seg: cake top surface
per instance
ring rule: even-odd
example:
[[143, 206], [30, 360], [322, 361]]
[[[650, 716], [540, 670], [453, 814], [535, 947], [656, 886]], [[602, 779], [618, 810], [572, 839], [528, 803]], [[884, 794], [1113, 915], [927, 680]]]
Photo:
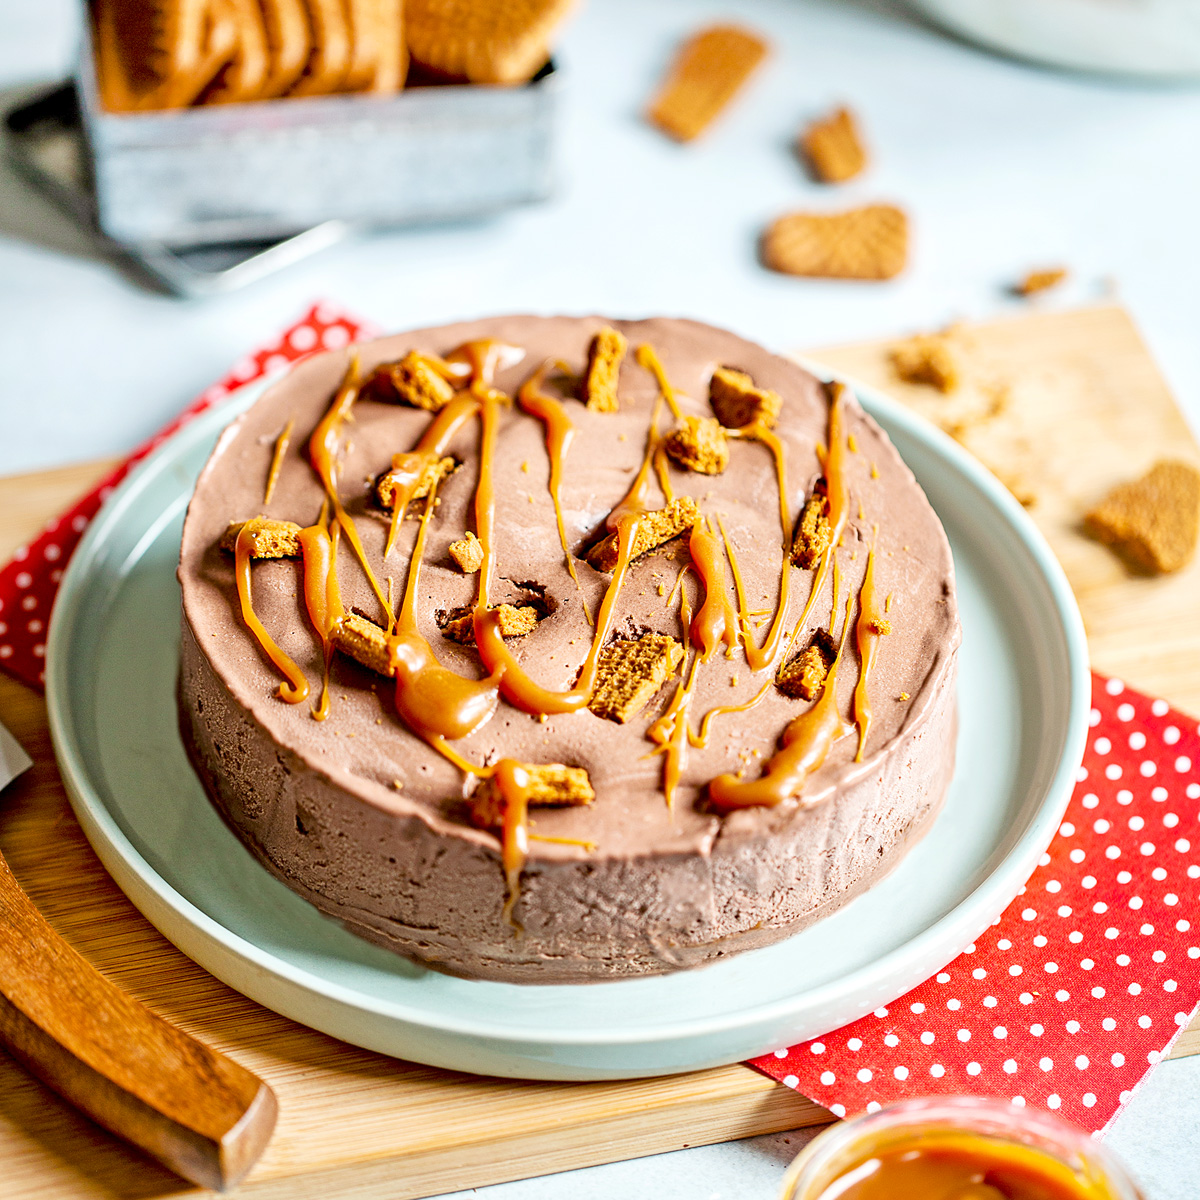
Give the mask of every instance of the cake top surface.
[[[281, 745], [367, 803], [485, 843], [510, 845], [494, 795], [516, 785], [532, 808], [523, 853], [534, 859], [708, 851], [716, 838], [755, 834], [793, 820], [875, 766], [900, 734], [922, 722], [948, 677], [959, 630], [950, 548], [937, 518], [905, 464], [847, 389], [827, 388], [800, 366], [725, 331], [689, 321], [511, 316], [416, 331], [310, 359], [270, 389], [224, 433], [198, 482], [185, 525], [180, 567], [185, 619], [224, 685]], [[285, 657], [307, 698], [285, 703], [289, 685], [244, 620], [231, 550], [240, 545], [251, 612]], [[333, 596], [316, 565], [331, 533], [341, 621], [314, 611]], [[331, 648], [328, 719], [316, 721], [327, 642]], [[262, 516], [267, 522], [230, 535], [229, 524]], [[498, 761], [525, 765], [494, 774]], [[534, 772], [555, 764], [575, 773]]]

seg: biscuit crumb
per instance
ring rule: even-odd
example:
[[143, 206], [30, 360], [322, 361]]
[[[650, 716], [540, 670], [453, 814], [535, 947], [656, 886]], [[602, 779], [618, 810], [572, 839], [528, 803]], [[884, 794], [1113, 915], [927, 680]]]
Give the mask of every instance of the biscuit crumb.
[[602, 649], [599, 656], [596, 682], [588, 707], [595, 715], [624, 724], [640, 712], [676, 669], [683, 658], [683, 648], [676, 639], [663, 634], [648, 634], [636, 639], [617, 639]]
[[1085, 516], [1085, 528], [1091, 536], [1110, 546], [1137, 570], [1149, 573], [1166, 573], [1179, 570], [1192, 559], [1200, 529], [1200, 471], [1194, 465], [1178, 461], [1158, 461], [1141, 479], [1116, 486], [1104, 500]]
[[[586, 769], [558, 764], [519, 764], [527, 780], [523, 788], [525, 803], [531, 806], [563, 807], [590, 805], [596, 797]], [[483, 780], [469, 800], [472, 823], [483, 828], [495, 828], [503, 825], [507, 805], [502, 791], [494, 776]]]
[[823, 555], [830, 549], [832, 542], [832, 530], [829, 520], [829, 505], [825, 480], [820, 478], [804, 507], [795, 530], [791, 554], [793, 563], [802, 569], [813, 569], [818, 565]]
[[[492, 611], [499, 613], [499, 631], [502, 637], [512, 637], [523, 636], [533, 631], [541, 617], [533, 606], [516, 607], [508, 604], [502, 604]], [[451, 617], [442, 628], [442, 635], [462, 645], [473, 645], [475, 640], [474, 629], [474, 613], [469, 609], [465, 614]]]
[[854, 116], [848, 108], [841, 107], [822, 119], [809, 125], [799, 139], [799, 148], [816, 178], [824, 183], [843, 183], [861, 173], [867, 164], [867, 157]]
[[869, 629], [878, 635], [885, 636], [892, 633], [892, 623], [888, 620], [884, 618], [876, 616], [869, 619], [868, 624]]
[[798, 276], [871, 280], [887, 280], [899, 274], [907, 262], [908, 236], [908, 219], [901, 209], [890, 205], [874, 205], [837, 213], [794, 212], [780, 217], [765, 232], [762, 243], [762, 260], [769, 269]]
[[610, 413], [619, 411], [617, 388], [620, 367], [627, 349], [627, 340], [616, 328], [604, 327], [593, 336], [589, 345], [587, 366], [580, 384], [580, 397], [590, 411]]
[[960, 381], [959, 363], [948, 339], [944, 334], [919, 334], [891, 348], [889, 358], [896, 376], [905, 383], [929, 386], [945, 394], [956, 390]]
[[299, 535], [301, 527], [293, 522], [259, 516], [243, 522], [234, 521], [229, 524], [219, 541], [220, 548], [231, 553], [235, 551], [237, 539], [243, 528], [249, 528], [251, 539], [251, 557], [255, 559], [274, 559], [300, 556], [302, 551]]
[[482, 544], [473, 532], [467, 531], [465, 538], [451, 542], [447, 551], [463, 573], [468, 574], [477, 572], [482, 566], [484, 559], [484, 552]]
[[392, 779], [392, 786], [397, 790], [403, 790], [404, 784], [402, 780], [398, 779]]
[[[672, 501], [666, 508], [641, 514], [636, 520], [632, 541], [630, 561], [678, 536], [693, 525], [699, 518], [699, 509], [691, 496], [681, 496]], [[593, 547], [586, 555], [587, 561], [598, 571], [611, 571], [616, 565], [619, 555], [619, 533], [614, 531]]]
[[390, 650], [386, 630], [356, 613], [350, 612], [345, 614], [331, 629], [330, 638], [335, 648], [369, 669], [383, 676], [392, 677], [396, 671], [390, 660]]
[[666, 436], [663, 444], [669, 457], [683, 468], [710, 475], [721, 474], [727, 467], [729, 460], [729, 444], [722, 425], [716, 418], [686, 416], [681, 423]]
[[819, 695], [836, 655], [836, 647], [828, 633], [822, 630], [816, 634], [808, 647], [785, 664], [777, 674], [775, 682], [778, 690], [788, 697], [812, 701]]
[[1019, 296], [1028, 297], [1053, 288], [1057, 286], [1067, 278], [1068, 272], [1065, 267], [1051, 268], [1030, 270], [1022, 279], [1013, 286], [1012, 291]]
[[388, 402], [404, 404], [431, 412], [439, 412], [454, 396], [454, 388], [435, 368], [426, 356], [413, 349], [397, 361], [378, 365], [363, 383], [360, 392], [367, 398]]
[[[422, 470], [410, 501], [420, 500], [426, 497], [433, 486], [440, 483], [457, 469], [458, 463], [451, 457], [444, 457], [439, 460], [429, 462]], [[381, 507], [389, 512], [393, 506], [398, 483], [410, 477], [410, 471], [401, 465], [382, 473], [375, 482], [375, 495]]]
[[902, 691], [899, 696], [900, 701], [907, 701], [911, 698], [907, 691]]
[[709, 393], [710, 403], [720, 423], [727, 428], [743, 428], [758, 421], [767, 428], [773, 428], [781, 408], [781, 399], [775, 391], [758, 388], [748, 374], [733, 367], [719, 366], [710, 378]]

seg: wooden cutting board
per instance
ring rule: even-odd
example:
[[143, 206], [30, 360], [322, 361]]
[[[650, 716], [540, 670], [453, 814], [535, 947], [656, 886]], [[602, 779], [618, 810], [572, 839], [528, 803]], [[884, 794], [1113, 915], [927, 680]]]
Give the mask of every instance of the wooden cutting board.
[[[156, 1011], [239, 1060], [272, 1083], [282, 1110], [275, 1139], [239, 1194], [259, 1200], [399, 1200], [827, 1121], [831, 1114], [749, 1068], [738, 1066], [632, 1083], [552, 1084], [485, 1079], [414, 1066], [345, 1045], [269, 1012], [218, 983], [165, 942], [118, 891], [90, 851], [69, 809], [53, 761], [41, 697], [0, 675], [0, 716], [34, 757], [36, 766], [4, 795], [0, 808], [0, 849], [51, 922], [91, 961]], [[1025, 498], [1072, 579], [1084, 616], [1095, 667], [1200, 714], [1200, 563], [1165, 581], [1130, 578], [1116, 558], [1078, 533], [1079, 514], [1113, 483], [1136, 474], [1161, 454], [1200, 459], [1199, 451], [1130, 319], [1117, 307], [1019, 317], [955, 333], [965, 382], [953, 397], [895, 383], [882, 342], [811, 352], [810, 357], [891, 392], [956, 433]], [[0, 1193], [7, 1200], [137, 1199], [202, 1194], [92, 1126], [0, 1054]], [[92, 463], [0, 481], [0, 562], [112, 465]], [[1181, 1037], [1174, 1054], [1200, 1052], [1200, 1023]]]

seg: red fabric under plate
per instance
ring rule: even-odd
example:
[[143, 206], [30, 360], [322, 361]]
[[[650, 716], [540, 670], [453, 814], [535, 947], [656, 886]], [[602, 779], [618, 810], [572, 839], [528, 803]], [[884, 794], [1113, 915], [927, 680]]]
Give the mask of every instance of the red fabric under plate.
[[1197, 1005], [1200, 961], [1200, 732], [1196, 721], [1115, 681], [1094, 674], [1092, 724], [1087, 752], [1065, 820], [1027, 885], [995, 924], [944, 971], [873, 1014], [813, 1041], [766, 1055], [751, 1064], [843, 1116], [906, 1097], [950, 1092], [995, 1095], [1047, 1107], [1094, 1131], [1106, 1127], [1189, 1021]]

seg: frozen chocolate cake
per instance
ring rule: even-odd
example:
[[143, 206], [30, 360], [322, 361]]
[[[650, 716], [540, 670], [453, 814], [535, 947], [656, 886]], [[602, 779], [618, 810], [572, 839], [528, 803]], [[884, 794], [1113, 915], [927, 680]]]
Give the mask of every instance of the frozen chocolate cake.
[[407, 333], [309, 359], [266, 393], [222, 435], [196, 486], [182, 537], [181, 728], [196, 770], [221, 813], [267, 870], [354, 933], [427, 965], [469, 977], [527, 983], [573, 983], [679, 970], [780, 940], [828, 914], [885, 875], [933, 822], [953, 774], [959, 627], [951, 552], [934, 510], [886, 437], [849, 391], [730, 333], [689, 321], [509, 316]]

